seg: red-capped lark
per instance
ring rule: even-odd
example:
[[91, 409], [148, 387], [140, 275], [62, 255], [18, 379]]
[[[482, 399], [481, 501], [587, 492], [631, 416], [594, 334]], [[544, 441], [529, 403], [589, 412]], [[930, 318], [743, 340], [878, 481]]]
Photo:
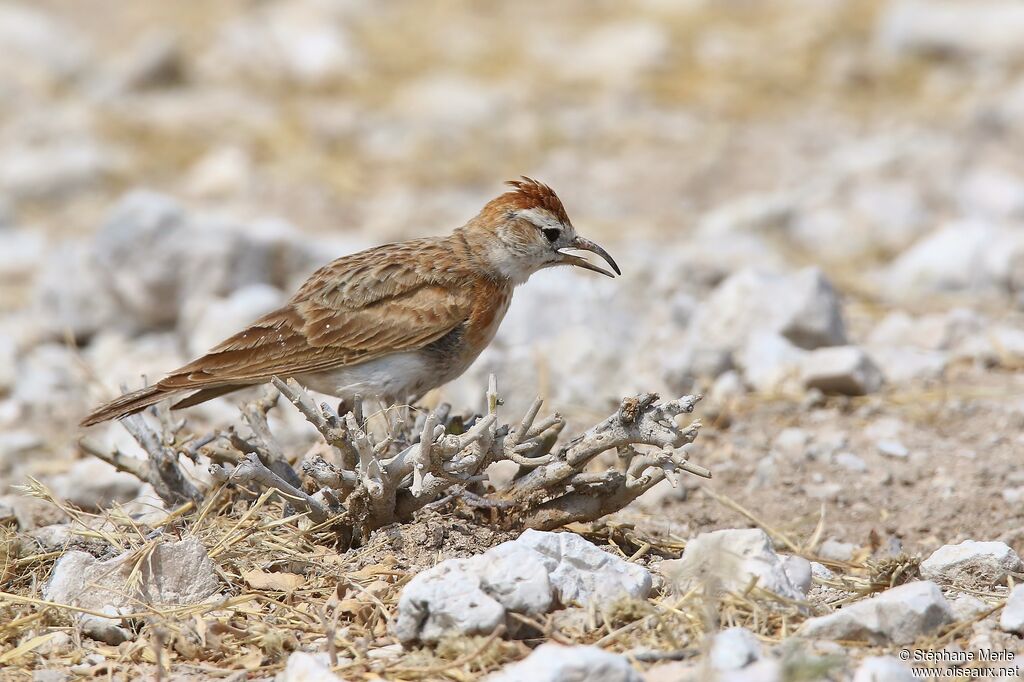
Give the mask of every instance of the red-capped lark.
[[526, 177], [507, 183], [513, 188], [487, 203], [477, 216], [445, 237], [425, 238], [385, 245], [340, 258], [316, 271], [284, 306], [260, 318], [201, 357], [168, 374], [156, 384], [124, 395], [98, 408], [81, 422], [87, 426], [133, 414], [166, 398], [179, 398], [173, 408], [192, 406], [245, 387], [268, 382], [272, 377], [293, 378], [307, 388], [351, 401], [357, 396], [388, 402], [411, 401], [461, 375], [491, 341], [510, 304], [513, 290], [538, 270], [559, 265], [574, 265], [612, 277], [611, 272], [565, 250], [587, 250], [600, 256], [618, 274], [622, 274], [611, 256], [597, 244], [577, 235], [556, 193], [546, 185]]

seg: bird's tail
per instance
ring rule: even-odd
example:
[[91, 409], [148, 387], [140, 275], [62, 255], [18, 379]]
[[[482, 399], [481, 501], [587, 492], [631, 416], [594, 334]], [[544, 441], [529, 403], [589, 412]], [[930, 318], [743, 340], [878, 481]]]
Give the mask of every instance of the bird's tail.
[[138, 412], [162, 400], [177, 391], [169, 391], [156, 385], [152, 385], [123, 395], [99, 407], [82, 420], [81, 426], [89, 426], [113, 419], [119, 419]]

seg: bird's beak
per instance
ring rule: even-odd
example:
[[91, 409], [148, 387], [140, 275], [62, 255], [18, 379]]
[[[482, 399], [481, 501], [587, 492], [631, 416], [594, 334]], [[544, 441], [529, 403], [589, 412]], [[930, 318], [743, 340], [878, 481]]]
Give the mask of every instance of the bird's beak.
[[[599, 256], [613, 269], [615, 274], [621, 275], [621, 272], [614, 260], [606, 250], [594, 242], [582, 237], [576, 237], [571, 245], [565, 248], [576, 250], [583, 250], [593, 252]], [[558, 263], [574, 265], [586, 269], [611, 277], [615, 275], [601, 267], [593, 264], [584, 258], [574, 255], [559, 252], [561, 257]]]

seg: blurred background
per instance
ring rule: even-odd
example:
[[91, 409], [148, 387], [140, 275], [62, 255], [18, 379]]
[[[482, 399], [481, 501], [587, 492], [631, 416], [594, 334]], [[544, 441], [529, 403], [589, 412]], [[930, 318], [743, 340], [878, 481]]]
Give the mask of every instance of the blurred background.
[[[906, 490], [922, 481], [948, 497], [973, 484], [958, 470], [974, 456], [990, 458], [976, 487], [1010, 503], [1024, 498], [1024, 481], [1012, 466], [1024, 415], [1017, 370], [1024, 361], [1024, 329], [1019, 312], [1024, 273], [1024, 4], [1007, 0], [676, 0], [521, 2], [319, 0], [199, 1], [36, 0], [0, 3], [0, 494], [29, 475], [42, 476], [64, 494], [79, 494], [101, 464], [76, 459], [77, 421], [93, 403], [179, 365], [281, 302], [317, 265], [369, 245], [449, 231], [469, 219], [507, 180], [525, 173], [555, 187], [579, 231], [608, 247], [626, 275], [610, 282], [582, 272], [544, 272], [520, 290], [497, 340], [465, 377], [432, 398], [477, 408], [488, 372], [496, 372], [511, 408], [538, 394], [582, 425], [631, 392], [709, 390], [705, 415], [712, 425], [703, 459], [726, 486], [794, 490], [873, 520], [879, 501], [853, 500], [835, 476], [865, 476], [879, 495], [892, 490], [892, 462], [908, 460], [895, 480]], [[231, 423], [236, 412], [224, 399], [189, 412], [195, 423]], [[116, 481], [96, 499], [132, 498]], [[122, 444], [126, 436], [112, 425], [97, 437]], [[953, 525], [978, 521], [962, 510]]]

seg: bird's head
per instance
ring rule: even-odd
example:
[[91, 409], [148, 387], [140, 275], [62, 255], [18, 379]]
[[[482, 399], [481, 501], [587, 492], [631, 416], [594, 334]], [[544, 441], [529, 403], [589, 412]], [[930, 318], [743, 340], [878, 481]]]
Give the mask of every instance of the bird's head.
[[478, 238], [486, 259], [493, 268], [518, 285], [539, 269], [561, 265], [573, 265], [613, 277], [612, 272], [566, 251], [583, 250], [597, 254], [611, 267], [615, 274], [621, 274], [618, 266], [609, 254], [596, 243], [577, 235], [561, 202], [553, 190], [544, 184], [523, 176], [523, 179], [508, 182], [512, 189], [490, 201], [475, 219], [464, 228]]

